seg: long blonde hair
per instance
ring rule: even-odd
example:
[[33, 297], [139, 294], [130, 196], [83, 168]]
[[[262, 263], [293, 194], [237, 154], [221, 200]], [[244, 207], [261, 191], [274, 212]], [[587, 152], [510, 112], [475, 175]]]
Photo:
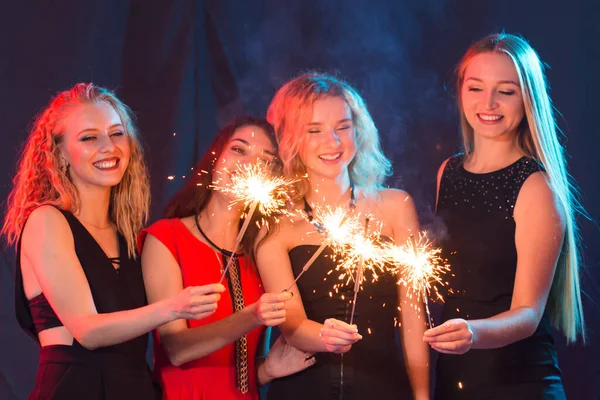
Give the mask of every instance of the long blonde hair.
[[52, 99], [50, 103], [37, 117], [21, 154], [16, 175], [13, 180], [13, 188], [9, 195], [4, 223], [1, 233], [5, 235], [9, 244], [14, 245], [18, 240], [25, 223], [32, 211], [42, 205], [52, 205], [76, 214], [80, 206], [80, 200], [76, 188], [69, 177], [67, 170], [61, 166], [59, 148], [64, 132], [62, 123], [76, 105], [103, 102], [110, 104], [119, 115], [131, 148], [131, 155], [129, 163], [121, 182], [112, 188], [109, 210], [110, 217], [126, 240], [128, 253], [132, 257], [136, 257], [136, 237], [147, 220], [150, 200], [147, 168], [143, 156], [143, 151], [137, 136], [137, 130], [133, 122], [130, 109], [124, 104], [110, 91], [90, 83], [79, 83], [69, 90], [61, 92]]
[[569, 343], [575, 342], [579, 334], [585, 343], [585, 328], [580, 285], [579, 231], [575, 219], [576, 213], [585, 213], [578, 199], [577, 189], [567, 171], [565, 151], [559, 141], [557, 128], [543, 65], [538, 55], [526, 40], [516, 35], [502, 33], [488, 36], [474, 43], [467, 51], [459, 63], [457, 70], [457, 84], [458, 100], [464, 149], [467, 156], [473, 151], [473, 129], [469, 124], [462, 109], [461, 90], [467, 65], [478, 54], [494, 52], [508, 55], [512, 60], [519, 77], [519, 81], [523, 96], [525, 112], [525, 120], [518, 129], [518, 145], [523, 152], [543, 165], [547, 175], [547, 180], [565, 216], [566, 231], [562, 250], [560, 255], [548, 300], [547, 307], [553, 326], [564, 333]]
[[310, 72], [289, 81], [279, 89], [270, 103], [267, 113], [267, 119], [274, 127], [279, 146], [279, 153], [283, 166], [285, 176], [299, 178], [295, 188], [294, 198], [301, 198], [307, 193], [310, 187], [307, 179], [302, 179], [306, 173], [306, 169], [299, 156], [300, 147], [306, 135], [305, 127], [311, 117], [314, 101], [326, 97], [339, 97], [345, 100], [351, 110], [352, 117], [356, 133], [356, 154], [349, 166], [350, 181], [366, 193], [374, 193], [380, 188], [386, 177], [391, 174], [391, 164], [381, 150], [378, 132], [364, 101], [356, 89], [346, 82], [333, 76], [324, 73]]

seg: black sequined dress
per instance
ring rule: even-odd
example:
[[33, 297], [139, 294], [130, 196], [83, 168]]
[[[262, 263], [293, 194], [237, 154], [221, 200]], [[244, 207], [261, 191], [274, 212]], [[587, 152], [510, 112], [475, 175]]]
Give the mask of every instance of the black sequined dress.
[[[533, 159], [525, 157], [506, 167], [490, 173], [477, 174], [466, 171], [463, 167], [464, 156], [458, 155], [448, 161], [440, 183], [437, 215], [447, 227], [447, 234], [441, 244], [452, 268], [452, 274], [441, 321], [455, 318], [472, 319], [488, 318], [510, 309], [517, 262], [513, 213], [518, 194], [525, 180], [532, 174], [541, 170], [540, 165]], [[501, 348], [485, 350], [471, 350], [463, 355], [440, 355], [437, 365], [435, 394], [437, 399], [563, 399], [564, 395], [548, 315], [545, 313], [536, 331], [531, 337]]]

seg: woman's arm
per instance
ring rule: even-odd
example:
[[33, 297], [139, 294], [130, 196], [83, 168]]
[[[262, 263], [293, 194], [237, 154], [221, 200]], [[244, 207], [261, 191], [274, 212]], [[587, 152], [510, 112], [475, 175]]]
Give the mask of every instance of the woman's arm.
[[32, 212], [25, 227], [22, 238], [22, 256], [26, 264], [31, 267], [34, 277], [55, 313], [68, 331], [83, 346], [90, 349], [117, 344], [136, 338], [167, 322], [177, 318], [197, 319], [204, 318], [214, 310], [220, 289], [214, 286], [200, 287], [192, 287], [152, 305], [131, 310], [110, 313], [98, 314], [93, 299], [87, 279], [75, 251], [73, 236], [65, 217], [52, 206], [42, 206]]
[[517, 268], [510, 310], [486, 319], [464, 321], [460, 319], [450, 320], [438, 327], [426, 332], [425, 339], [436, 351], [452, 354], [463, 354], [471, 348], [480, 349], [499, 348], [531, 336], [537, 328], [543, 315], [563, 241], [565, 229], [563, 214], [557, 204], [553, 193], [542, 173], [534, 173], [524, 183], [518, 196], [514, 213], [516, 226], [515, 241], [517, 253]]
[[[260, 300], [229, 316], [215, 322], [197, 328], [188, 328], [185, 320], [175, 320], [159, 327], [158, 331], [163, 346], [171, 363], [176, 366], [204, 357], [226, 346], [259, 326], [264, 325], [274, 326], [284, 321], [286, 316], [285, 303], [292, 295], [288, 293], [267, 293], [262, 295]], [[157, 238], [149, 234], [145, 241], [142, 252], [142, 266], [145, 286], [149, 303], [153, 304], [158, 303], [182, 290], [183, 284], [180, 267], [168, 248]]]
[[[406, 286], [398, 285], [399, 302], [401, 309], [399, 316], [401, 323], [401, 344], [407, 371], [415, 399], [429, 399], [429, 350], [426, 343], [422, 340], [426, 325], [426, 318], [422, 304], [417, 304], [418, 308], [408, 305], [415, 300], [409, 298]], [[389, 216], [393, 229], [393, 237], [396, 244], [400, 245], [406, 242], [410, 234], [418, 235], [420, 231], [418, 219], [413, 200], [406, 192], [395, 190], [386, 190], [383, 195], [385, 215]]]
[[[287, 315], [285, 322], [280, 325], [280, 329], [286, 340], [293, 346], [306, 352], [347, 352], [353, 343], [362, 338], [356, 327], [335, 319], [328, 319], [323, 324], [308, 319], [304, 309], [298, 287], [294, 284], [290, 290], [294, 295], [286, 304]], [[265, 290], [272, 292], [282, 292], [292, 285], [294, 278], [288, 254], [288, 249], [283, 240], [289, 229], [288, 222], [282, 221], [279, 231], [267, 239], [258, 247], [256, 255], [257, 264]]]

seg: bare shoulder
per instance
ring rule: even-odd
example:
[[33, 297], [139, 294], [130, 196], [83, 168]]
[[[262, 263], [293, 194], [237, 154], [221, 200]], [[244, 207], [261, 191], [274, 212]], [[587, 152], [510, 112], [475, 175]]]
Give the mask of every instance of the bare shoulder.
[[52, 268], [47, 271], [55, 271], [62, 270], [68, 262], [76, 259], [75, 246], [74, 238], [68, 222], [64, 215], [53, 206], [45, 205], [37, 208], [31, 213], [24, 228], [21, 243], [21, 256], [37, 268]]
[[539, 171], [532, 174], [526, 179], [521, 188], [517, 197], [515, 208], [515, 218], [526, 215], [530, 213], [551, 213], [556, 216], [563, 218], [564, 211], [560, 205], [558, 200], [548, 181], [547, 175], [543, 172]]
[[449, 157], [441, 164], [438, 170], [437, 177], [438, 186], [444, 171], [447, 165], [451, 158], [452, 157]]
[[260, 245], [259, 248], [267, 246], [268, 247], [274, 246], [283, 245], [292, 234], [292, 233], [296, 219], [295, 217], [287, 216], [282, 216], [276, 223], [276, 227], [270, 228], [271, 232], [267, 238], [263, 240], [263, 239], [267, 234], [267, 227], [263, 226], [260, 231], [257, 241]]
[[534, 194], [539, 191], [540, 196], [553, 198], [554, 196], [548, 180], [547, 175], [543, 172], [539, 171], [531, 174], [524, 182], [519, 193], [519, 197], [524, 196], [530, 196]]
[[52, 206], [48, 205], [42, 205], [34, 210], [30, 215], [25, 225], [23, 233], [23, 244], [29, 243], [38, 241], [36, 239], [53, 242], [62, 241], [70, 237], [72, 242], [72, 233], [68, 223], [65, 217], [59, 210]]
[[[306, 218], [299, 214], [294, 213], [294, 215], [284, 216], [280, 218], [274, 231], [264, 241], [262, 238], [267, 231], [263, 228], [258, 241], [257, 254], [261, 252], [264, 254], [273, 252], [284, 251], [287, 253], [290, 249], [302, 243], [308, 243], [311, 239], [316, 240], [311, 237], [310, 232], [316, 231], [314, 226], [308, 222]], [[312, 235], [316, 237], [317, 235]]]
[[387, 188], [389, 189], [383, 189], [378, 191], [378, 195], [380, 199], [384, 211], [393, 211], [394, 213], [401, 212], [405, 210], [414, 208], [414, 202], [412, 198], [409, 193], [403, 190], [397, 189]]

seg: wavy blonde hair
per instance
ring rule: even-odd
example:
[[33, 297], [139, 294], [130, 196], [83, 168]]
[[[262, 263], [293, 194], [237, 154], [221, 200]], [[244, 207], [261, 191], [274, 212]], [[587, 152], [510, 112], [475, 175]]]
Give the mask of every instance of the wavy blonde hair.
[[391, 163], [382, 152], [377, 129], [363, 99], [355, 88], [346, 82], [328, 74], [315, 72], [309, 72], [289, 81], [279, 89], [270, 103], [267, 113], [267, 119], [274, 127], [279, 147], [279, 155], [283, 164], [284, 174], [289, 177], [300, 178], [294, 188], [294, 199], [302, 198], [310, 189], [309, 179], [304, 179], [307, 170], [300, 158], [299, 151], [306, 137], [306, 126], [312, 116], [314, 101], [326, 97], [339, 97], [345, 100], [351, 110], [352, 118], [356, 134], [356, 154], [349, 166], [350, 181], [367, 194], [373, 194], [381, 187], [386, 177], [391, 174]]
[[544, 71], [544, 66], [536, 52], [524, 38], [510, 34], [502, 33], [488, 36], [474, 43], [467, 51], [457, 66], [457, 77], [458, 107], [460, 115], [464, 149], [467, 156], [474, 150], [474, 133], [466, 118], [462, 108], [461, 91], [466, 68], [471, 59], [480, 54], [493, 52], [508, 55], [513, 62], [518, 75], [523, 97], [525, 112], [525, 119], [518, 129], [518, 145], [522, 151], [540, 163], [545, 169], [548, 183], [565, 215], [566, 228], [565, 237], [548, 300], [547, 307], [553, 326], [564, 333], [569, 343], [575, 342], [579, 334], [585, 343], [585, 328], [580, 285], [580, 260], [578, 244], [580, 238], [576, 220], [576, 213], [587, 215], [579, 202], [577, 188], [567, 171], [565, 150], [559, 141], [553, 108]]
[[121, 181], [112, 188], [109, 210], [110, 217], [126, 240], [129, 257], [137, 257], [136, 244], [136, 237], [146, 222], [150, 204], [148, 174], [137, 132], [130, 109], [124, 104], [110, 91], [90, 83], [79, 83], [69, 90], [61, 92], [52, 99], [50, 103], [36, 118], [19, 160], [17, 173], [13, 180], [13, 187], [8, 198], [5, 219], [1, 233], [5, 235], [9, 244], [14, 245], [18, 240], [27, 219], [34, 209], [42, 205], [52, 205], [76, 214], [80, 206], [80, 201], [77, 191], [61, 161], [59, 146], [62, 140], [64, 126], [63, 122], [77, 105], [105, 102], [112, 106], [120, 118], [130, 145], [131, 153], [129, 164]]

